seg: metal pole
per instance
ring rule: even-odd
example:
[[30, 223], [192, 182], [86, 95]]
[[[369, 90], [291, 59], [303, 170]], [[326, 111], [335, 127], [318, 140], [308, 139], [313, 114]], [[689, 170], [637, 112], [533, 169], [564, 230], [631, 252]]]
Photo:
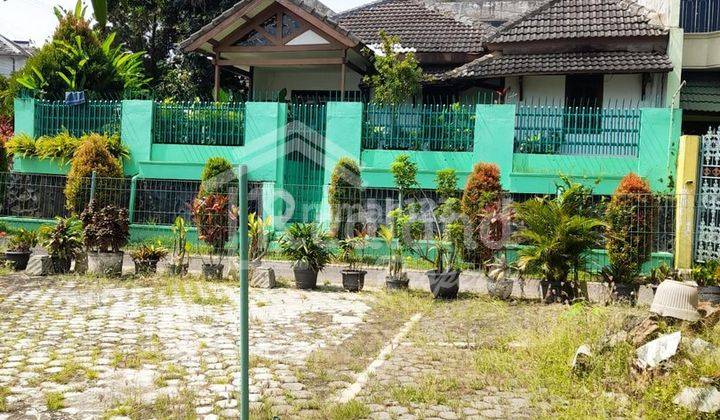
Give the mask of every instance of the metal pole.
[[90, 202], [94, 201], [95, 196], [96, 182], [96, 171], [93, 171], [91, 176], [90, 195]]
[[248, 269], [248, 185], [247, 166], [242, 164], [239, 168], [239, 190], [238, 221], [239, 227], [238, 231], [239, 254], [240, 304], [239, 316], [240, 324], [240, 350], [241, 372], [241, 420], [249, 420], [249, 320]]

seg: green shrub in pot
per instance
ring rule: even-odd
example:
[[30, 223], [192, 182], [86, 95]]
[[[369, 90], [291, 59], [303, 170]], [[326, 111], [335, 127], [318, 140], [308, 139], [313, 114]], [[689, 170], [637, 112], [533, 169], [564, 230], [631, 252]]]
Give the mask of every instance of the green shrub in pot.
[[278, 243], [282, 253], [291, 259], [297, 287], [301, 289], [314, 289], [317, 285], [317, 274], [323, 270], [330, 261], [333, 255], [330, 249], [330, 236], [315, 223], [298, 223], [289, 226]]
[[167, 256], [169, 251], [160, 244], [143, 244], [135, 250], [131, 251], [130, 254], [135, 264], [135, 272], [140, 275], [144, 275], [156, 273], [158, 262]]
[[20, 228], [11, 235], [9, 241], [7, 250], [5, 253], [6, 260], [11, 262], [13, 267], [17, 271], [24, 270], [27, 266], [27, 264], [32, 253], [32, 249], [38, 244], [38, 237], [37, 232]]
[[75, 217], [68, 218], [57, 218], [55, 226], [43, 226], [40, 230], [40, 240], [41, 244], [47, 251], [51, 258], [53, 272], [57, 274], [69, 273], [72, 262], [83, 250], [83, 230], [81, 221]]
[[342, 239], [338, 242], [340, 252], [339, 256], [339, 260], [347, 264], [347, 268], [341, 271], [343, 286], [346, 290], [353, 292], [359, 292], [364, 286], [364, 279], [367, 272], [358, 268], [359, 264], [364, 260], [364, 252], [367, 245], [367, 236], [365, 232], [358, 232], [355, 236]]

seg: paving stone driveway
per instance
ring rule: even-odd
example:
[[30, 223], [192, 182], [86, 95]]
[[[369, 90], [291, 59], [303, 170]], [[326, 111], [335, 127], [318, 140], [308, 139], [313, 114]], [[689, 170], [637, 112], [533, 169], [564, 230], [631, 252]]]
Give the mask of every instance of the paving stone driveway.
[[[113, 284], [84, 284], [77, 280], [28, 279], [22, 276], [0, 277], [0, 399], [4, 399], [5, 413], [0, 413], [0, 419], [24, 417], [83, 418], [156, 415], [236, 418], [238, 414], [237, 392], [239, 380], [237, 330], [236, 289], [230, 285], [211, 285], [200, 282], [148, 287]], [[251, 398], [254, 410], [262, 412], [267, 396], [274, 397], [272, 411], [282, 414], [311, 397], [293, 373], [316, 348], [342, 343], [370, 308], [371, 296], [342, 293], [305, 292], [289, 289], [264, 290], [254, 289], [251, 293]]]

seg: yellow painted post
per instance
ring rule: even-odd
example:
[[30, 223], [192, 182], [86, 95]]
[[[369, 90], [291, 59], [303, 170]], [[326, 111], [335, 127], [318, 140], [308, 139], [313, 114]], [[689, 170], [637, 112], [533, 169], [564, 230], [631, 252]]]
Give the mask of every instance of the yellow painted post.
[[676, 183], [676, 224], [675, 247], [675, 267], [679, 269], [692, 269], [693, 257], [693, 247], [695, 227], [695, 214], [696, 194], [698, 186], [698, 173], [700, 138], [696, 136], [681, 136], [678, 155], [678, 163]]

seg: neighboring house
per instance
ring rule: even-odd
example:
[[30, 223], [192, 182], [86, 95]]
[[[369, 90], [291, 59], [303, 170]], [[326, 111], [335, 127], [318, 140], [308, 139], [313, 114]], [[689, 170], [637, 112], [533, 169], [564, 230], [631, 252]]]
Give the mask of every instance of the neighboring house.
[[13, 41], [0, 34], [0, 75], [4, 76], [8, 76], [14, 72], [18, 71], [24, 67], [25, 63], [30, 56], [30, 49], [29, 42]]
[[499, 28], [497, 32], [485, 41], [489, 54], [440, 76], [437, 83], [471, 86], [475, 84], [495, 85], [504, 92], [506, 103], [530, 103], [564, 106], [598, 107], [663, 106], [666, 96], [666, 76], [674, 67], [667, 53], [668, 30], [654, 21], [647, 10], [629, 0], [552, 0]]
[[683, 129], [686, 134], [706, 134], [709, 128], [717, 129], [720, 125], [720, 0], [680, 0], [680, 25], [684, 31], [683, 62], [683, 78], [686, 82], [686, 86], [682, 89], [680, 104], [683, 110]]
[[180, 44], [185, 52], [200, 52], [213, 58], [217, 74], [223, 66], [232, 66], [246, 74], [250, 79], [254, 92], [287, 90], [288, 98], [316, 97], [321, 100], [334, 96], [339, 97], [348, 92], [356, 93], [361, 89], [362, 77], [373, 71], [372, 62], [374, 53], [379, 47], [379, 33], [383, 28], [388, 34], [400, 36], [399, 51], [413, 51], [427, 74], [440, 74], [483, 55], [482, 40], [492, 32], [488, 25], [469, 25], [413, 0], [381, 0], [336, 15], [321, 3], [304, 0], [280, 0], [272, 2], [257, 0], [242, 0]]

